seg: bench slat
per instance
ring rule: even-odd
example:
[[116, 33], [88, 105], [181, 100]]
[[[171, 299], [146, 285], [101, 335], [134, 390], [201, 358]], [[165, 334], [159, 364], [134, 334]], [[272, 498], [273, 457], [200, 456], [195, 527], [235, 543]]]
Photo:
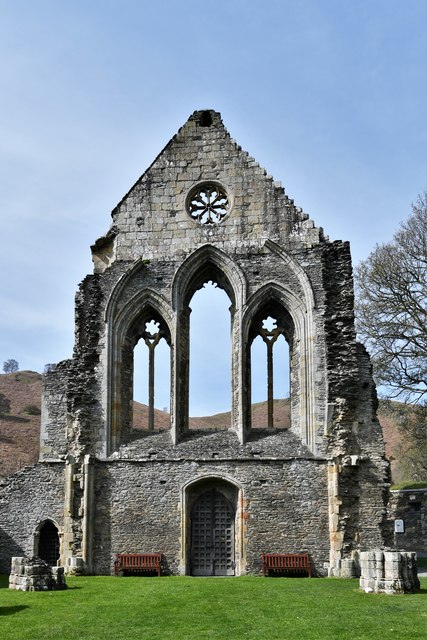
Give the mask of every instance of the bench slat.
[[262, 554], [262, 567], [263, 575], [269, 575], [270, 571], [276, 572], [291, 573], [303, 572], [308, 574], [311, 578], [311, 566], [309, 556], [308, 554]]
[[152, 553], [148, 554], [116, 554], [116, 559], [114, 563], [114, 575], [117, 576], [120, 571], [133, 571], [137, 572], [144, 571], [156, 571], [159, 577], [161, 574], [161, 568], [162, 554], [156, 553]]

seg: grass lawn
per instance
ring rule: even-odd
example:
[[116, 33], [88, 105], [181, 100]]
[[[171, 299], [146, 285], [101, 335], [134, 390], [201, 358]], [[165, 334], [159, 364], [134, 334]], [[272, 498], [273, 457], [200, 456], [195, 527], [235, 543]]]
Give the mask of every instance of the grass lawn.
[[427, 577], [421, 580], [422, 591], [418, 594], [394, 596], [367, 594], [358, 591], [358, 580], [242, 577], [238, 578], [142, 577], [119, 578], [109, 577], [67, 578], [68, 590], [56, 592], [21, 592], [8, 590], [8, 577], [2, 576], [0, 583], [0, 636], [2, 640], [91, 640], [128, 639], [149, 640], [254, 639], [258, 640], [287, 639], [309, 640], [313, 639], [366, 640], [427, 639]]

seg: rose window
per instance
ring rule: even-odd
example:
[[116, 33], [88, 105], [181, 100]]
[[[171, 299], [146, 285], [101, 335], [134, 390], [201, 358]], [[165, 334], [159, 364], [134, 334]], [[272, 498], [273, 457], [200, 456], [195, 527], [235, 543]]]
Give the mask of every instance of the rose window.
[[217, 224], [226, 216], [229, 210], [229, 203], [227, 195], [223, 188], [213, 183], [209, 183], [200, 185], [191, 192], [188, 202], [188, 210], [190, 215], [193, 219], [201, 224]]

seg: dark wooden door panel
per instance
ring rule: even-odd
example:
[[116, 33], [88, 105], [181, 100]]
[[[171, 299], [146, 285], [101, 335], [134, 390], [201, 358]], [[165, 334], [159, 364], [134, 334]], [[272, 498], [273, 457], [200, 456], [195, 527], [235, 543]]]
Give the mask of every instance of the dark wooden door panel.
[[234, 575], [235, 571], [234, 550], [234, 510], [231, 504], [221, 492], [214, 489], [202, 494], [197, 500], [193, 507], [191, 517], [191, 574], [197, 576]]

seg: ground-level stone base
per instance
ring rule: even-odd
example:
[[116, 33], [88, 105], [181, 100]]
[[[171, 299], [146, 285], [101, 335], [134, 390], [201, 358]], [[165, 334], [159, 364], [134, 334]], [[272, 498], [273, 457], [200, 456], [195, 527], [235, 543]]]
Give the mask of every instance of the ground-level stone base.
[[37, 557], [30, 558], [26, 557], [13, 557], [11, 565], [11, 571], [9, 581], [9, 588], [14, 590], [31, 591], [59, 590], [66, 589], [66, 584], [64, 576], [64, 567], [52, 567], [41, 559]]
[[410, 593], [414, 593], [419, 589], [420, 585], [417, 574], [416, 553], [409, 552], [373, 550], [373, 551], [361, 552], [360, 557], [361, 574], [360, 583], [360, 588], [367, 593], [385, 593], [389, 594]]

